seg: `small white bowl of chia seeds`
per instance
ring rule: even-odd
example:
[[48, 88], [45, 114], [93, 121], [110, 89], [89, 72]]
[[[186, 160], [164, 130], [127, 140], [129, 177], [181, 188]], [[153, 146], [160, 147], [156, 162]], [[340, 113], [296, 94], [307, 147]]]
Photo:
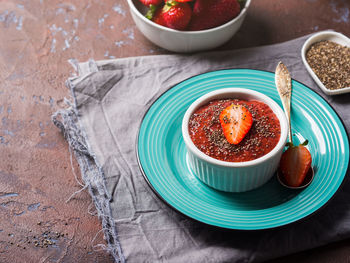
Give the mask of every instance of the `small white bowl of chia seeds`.
[[313, 35], [307, 39], [302, 48], [301, 54], [304, 65], [314, 80], [325, 94], [332, 95], [344, 94], [350, 92], [350, 39], [344, 35], [340, 33], [332, 31], [323, 31]]

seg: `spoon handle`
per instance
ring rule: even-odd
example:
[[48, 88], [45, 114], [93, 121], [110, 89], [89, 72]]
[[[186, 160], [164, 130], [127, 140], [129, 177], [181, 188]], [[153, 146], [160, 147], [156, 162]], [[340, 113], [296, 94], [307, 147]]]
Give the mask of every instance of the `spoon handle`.
[[284, 110], [289, 124], [289, 128], [288, 133], [290, 142], [293, 143], [292, 140], [291, 126], [290, 111], [290, 105], [292, 88], [291, 81], [291, 77], [289, 72], [286, 66], [281, 62], [279, 62], [276, 68], [275, 75], [275, 82], [279, 95], [281, 99]]

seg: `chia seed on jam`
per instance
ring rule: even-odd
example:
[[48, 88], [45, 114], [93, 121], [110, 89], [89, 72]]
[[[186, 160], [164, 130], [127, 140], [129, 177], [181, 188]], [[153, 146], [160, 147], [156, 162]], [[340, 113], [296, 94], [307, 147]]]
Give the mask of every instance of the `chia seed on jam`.
[[[219, 100], [214, 100], [201, 107], [190, 117], [189, 124], [189, 133], [192, 140], [199, 150], [208, 155], [216, 159], [231, 162], [241, 162], [256, 159], [270, 152], [278, 143], [280, 136], [280, 123], [276, 116], [267, 104], [257, 101], [244, 101], [236, 99], [223, 99]], [[252, 127], [243, 140], [239, 144], [235, 145], [228, 142], [223, 133], [219, 119], [220, 112], [231, 104], [238, 104], [242, 105], [248, 109], [252, 115], [253, 119]]]

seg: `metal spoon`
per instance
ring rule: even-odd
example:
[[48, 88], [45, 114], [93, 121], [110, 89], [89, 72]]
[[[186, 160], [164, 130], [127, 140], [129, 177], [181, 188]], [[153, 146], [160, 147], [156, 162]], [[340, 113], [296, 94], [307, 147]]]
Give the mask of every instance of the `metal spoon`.
[[[282, 62], [279, 62], [276, 68], [275, 75], [275, 82], [279, 95], [281, 99], [284, 111], [286, 115], [289, 126], [288, 134], [290, 143], [293, 143], [291, 128], [290, 105], [292, 89], [290, 73], [286, 67]], [[277, 176], [279, 183], [285, 187], [292, 189], [302, 189], [308, 186], [312, 182], [314, 175], [314, 171], [311, 166], [301, 186], [295, 187], [289, 186], [284, 182], [282, 174], [278, 170]]]

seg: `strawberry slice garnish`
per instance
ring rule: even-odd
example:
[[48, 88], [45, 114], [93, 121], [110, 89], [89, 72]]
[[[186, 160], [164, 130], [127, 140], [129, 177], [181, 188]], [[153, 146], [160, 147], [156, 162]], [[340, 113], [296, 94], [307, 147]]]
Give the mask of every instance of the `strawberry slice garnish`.
[[243, 139], [249, 131], [252, 125], [253, 121], [252, 115], [247, 108], [241, 105], [232, 104], [226, 108], [221, 112], [219, 117], [223, 132], [227, 140], [231, 144], [239, 144]]
[[289, 143], [289, 147], [282, 155], [280, 162], [280, 168], [279, 168], [285, 182], [288, 186], [295, 187], [301, 186], [307, 174], [311, 167], [312, 159], [311, 155], [309, 151], [305, 146], [309, 141], [305, 141], [304, 143], [297, 146], [292, 145], [294, 144]]

